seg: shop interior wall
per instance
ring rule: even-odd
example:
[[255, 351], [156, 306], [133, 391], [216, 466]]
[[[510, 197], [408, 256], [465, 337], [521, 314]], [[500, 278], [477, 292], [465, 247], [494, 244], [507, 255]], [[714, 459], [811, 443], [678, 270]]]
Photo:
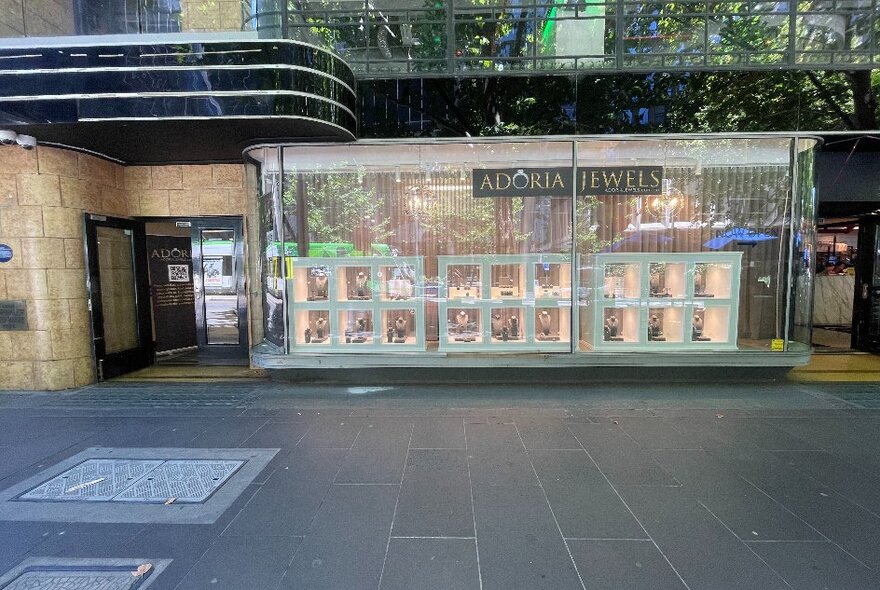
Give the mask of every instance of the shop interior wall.
[[83, 212], [112, 216], [169, 216], [242, 215], [245, 205], [242, 165], [214, 165], [125, 167], [90, 155], [42, 146], [30, 152], [11, 145], [0, 148], [0, 241], [13, 249], [13, 259], [0, 265], [0, 300], [26, 302], [28, 329], [20, 331], [0, 331], [0, 350], [4, 350], [4, 362], [0, 364], [0, 388], [15, 389], [57, 390], [85, 385], [95, 380], [87, 299], [83, 225]]

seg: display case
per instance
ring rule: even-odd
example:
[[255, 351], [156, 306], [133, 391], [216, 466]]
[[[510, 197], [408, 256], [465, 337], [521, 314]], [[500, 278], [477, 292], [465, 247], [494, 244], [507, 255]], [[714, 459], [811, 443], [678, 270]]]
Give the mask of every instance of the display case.
[[445, 318], [445, 326], [441, 320], [439, 350], [465, 350], [535, 352], [571, 351], [571, 264], [569, 256], [557, 254], [527, 255], [439, 256], [439, 275], [447, 279], [438, 292], [439, 318]]
[[737, 319], [741, 252], [702, 252], [677, 254], [645, 253], [600, 254], [579, 258], [578, 273], [581, 286], [578, 297], [579, 351], [627, 349], [651, 350], [672, 349], [736, 349]]
[[291, 347], [301, 350], [350, 353], [397, 349], [425, 350], [424, 287], [423, 259], [419, 257], [351, 257], [347, 258], [294, 258], [290, 264], [291, 274], [287, 286], [290, 303], [288, 315]]

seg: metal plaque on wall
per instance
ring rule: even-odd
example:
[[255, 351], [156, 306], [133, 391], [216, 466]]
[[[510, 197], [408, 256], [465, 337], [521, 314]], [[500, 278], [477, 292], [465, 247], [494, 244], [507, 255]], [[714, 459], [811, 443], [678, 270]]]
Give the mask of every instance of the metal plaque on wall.
[[0, 301], [0, 331], [27, 331], [28, 329], [26, 301], [17, 300], [8, 300], [6, 301]]

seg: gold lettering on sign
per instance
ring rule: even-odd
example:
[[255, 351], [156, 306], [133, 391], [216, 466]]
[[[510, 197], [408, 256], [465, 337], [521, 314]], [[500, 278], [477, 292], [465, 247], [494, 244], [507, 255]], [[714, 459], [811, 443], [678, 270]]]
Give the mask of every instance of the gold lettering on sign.
[[623, 171], [619, 171], [615, 172], [607, 173], [603, 170], [602, 174], [605, 183], [605, 187], [607, 188], [611, 187], [613, 181], [613, 186], [618, 187], [620, 186], [620, 183], [623, 177]]
[[492, 187], [490, 176], [489, 174], [485, 174], [483, 178], [483, 180], [480, 187], [481, 190], [494, 190], [493, 185]]
[[560, 188], [564, 188], [564, 182], [560, 173], [556, 173], [554, 180], [550, 188], [556, 188], [557, 186]]

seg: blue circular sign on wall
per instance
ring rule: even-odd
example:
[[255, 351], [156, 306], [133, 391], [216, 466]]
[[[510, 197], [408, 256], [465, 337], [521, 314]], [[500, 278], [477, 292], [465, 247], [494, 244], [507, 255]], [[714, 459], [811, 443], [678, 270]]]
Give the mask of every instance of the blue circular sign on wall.
[[12, 248], [8, 245], [4, 244], [0, 244], [0, 263], [4, 263], [10, 261], [13, 257], [13, 252]]

